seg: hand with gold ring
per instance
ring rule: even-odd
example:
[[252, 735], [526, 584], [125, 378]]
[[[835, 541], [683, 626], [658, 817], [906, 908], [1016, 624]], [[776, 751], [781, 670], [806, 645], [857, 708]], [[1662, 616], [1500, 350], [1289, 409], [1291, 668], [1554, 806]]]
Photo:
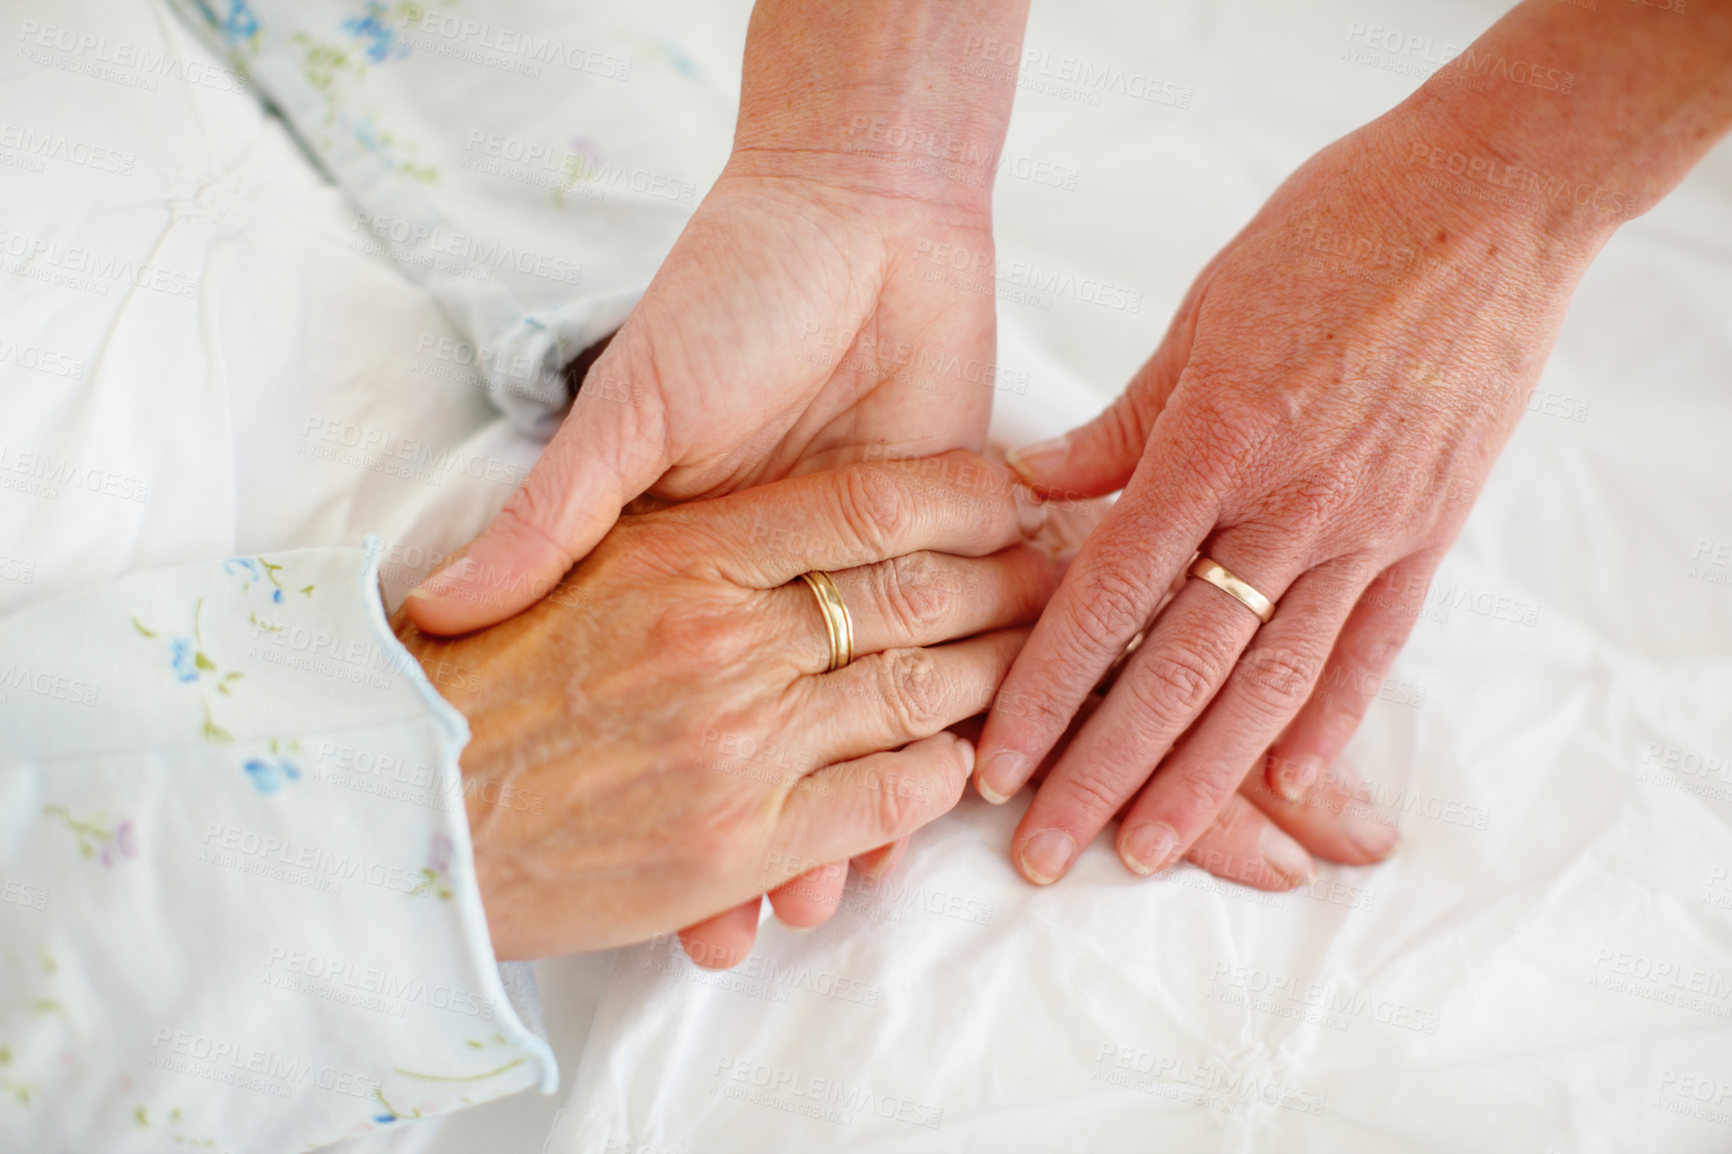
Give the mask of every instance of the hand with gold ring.
[[[1077, 557], [1010, 674], [980, 739], [978, 785], [988, 798], [1004, 799], [1060, 750], [1013, 838], [1012, 858], [1030, 881], [1055, 882], [1117, 813], [1117, 852], [1131, 870], [1150, 875], [1203, 848], [1244, 864], [1239, 880], [1273, 889], [1295, 885], [1313, 868], [1302, 837], [1327, 795], [1331, 766], [1371, 703], [1426, 599], [1432, 575], [1531, 397], [1580, 277], [1620, 224], [1656, 204], [1732, 125], [1732, 6], [1705, 5], [1694, 23], [1653, 21], [1624, 4], [1582, 21], [1577, 10], [1533, 0], [1516, 7], [1396, 108], [1317, 153], [1284, 182], [1196, 278], [1157, 350], [1106, 413], [1067, 436], [1012, 454], [1022, 475], [1047, 492], [1123, 495]], [[1473, 82], [1469, 60], [1530, 58], [1537, 51], [1562, 72], [1595, 79], [1575, 96], [1527, 101]], [[1393, 825], [1346, 822], [1312, 849], [1356, 865], [1380, 860], [1395, 844]], [[1575, 173], [1560, 185], [1594, 190], [1593, 198], [1532, 194], [1470, 178], [1488, 155], [1505, 172]], [[1147, 633], [1090, 719], [1073, 726], [1093, 687], [1140, 630]], [[1183, 589], [1154, 617], [1171, 580], [1188, 572]]]
[[[897, 841], [952, 807], [972, 771], [972, 745], [945, 728], [983, 711], [1059, 576], [1050, 553], [1026, 542], [1048, 512], [1004, 467], [963, 452], [926, 460], [857, 464], [624, 519], [542, 602], [497, 626], [453, 639], [424, 636], [399, 615], [398, 634], [426, 669], [465, 669], [465, 677], [431, 679], [468, 720], [474, 737], [461, 757], [477, 874], [499, 957], [526, 958], [619, 945], [698, 924], [686, 938], [700, 964], [730, 965], [750, 947], [762, 893], [790, 925], [816, 924], [835, 908], [825, 865], [869, 853], [881, 868]], [[806, 573], [834, 589], [851, 641], [830, 631]]]

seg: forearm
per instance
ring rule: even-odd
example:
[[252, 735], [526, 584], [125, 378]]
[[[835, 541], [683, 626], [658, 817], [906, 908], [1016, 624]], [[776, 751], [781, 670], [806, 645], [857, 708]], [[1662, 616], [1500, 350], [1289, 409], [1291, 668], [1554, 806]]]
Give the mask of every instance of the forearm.
[[735, 140], [736, 169], [810, 173], [857, 188], [986, 209], [1012, 103], [1028, 0], [875, 0], [869, 3], [838, 4], [825, 0], [760, 0], [753, 13], [746, 46], [740, 117]]
[[1408, 158], [1416, 168], [1467, 180], [1458, 191], [1487, 206], [1515, 212], [1544, 235], [1596, 249], [1622, 221], [1645, 212], [1665, 196], [1732, 125], [1732, 3], [1727, 0], [1661, 0], [1665, 6], [1616, 0], [1584, 8], [1549, 0], [1526, 0], [1437, 73], [1402, 108], [1438, 128], [1440, 140], [1415, 139]]

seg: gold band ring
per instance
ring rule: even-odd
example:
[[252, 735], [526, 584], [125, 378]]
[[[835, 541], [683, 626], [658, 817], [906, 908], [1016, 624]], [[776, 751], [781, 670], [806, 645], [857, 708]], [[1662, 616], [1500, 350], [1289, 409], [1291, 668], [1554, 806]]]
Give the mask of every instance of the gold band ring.
[[839, 589], [829, 574], [821, 571], [810, 571], [799, 576], [813, 592], [824, 620], [830, 651], [829, 673], [849, 665], [853, 658], [853, 627], [851, 617]]
[[1274, 615], [1274, 604], [1259, 591], [1216, 562], [1206, 557], [1199, 556], [1190, 567], [1188, 575], [1200, 578], [1226, 593], [1252, 611], [1265, 625]]

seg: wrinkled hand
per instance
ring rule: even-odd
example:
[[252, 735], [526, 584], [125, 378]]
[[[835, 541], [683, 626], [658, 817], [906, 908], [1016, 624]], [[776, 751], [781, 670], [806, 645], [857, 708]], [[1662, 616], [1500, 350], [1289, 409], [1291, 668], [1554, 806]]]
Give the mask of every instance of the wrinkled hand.
[[[1196, 280], [1160, 347], [1109, 411], [1067, 437], [1013, 454], [1013, 462], [1038, 488], [1075, 494], [1125, 493], [1079, 554], [1004, 685], [981, 738], [977, 787], [992, 801], [1015, 793], [1065, 732], [1091, 688], [1139, 630], [1149, 629], [1106, 698], [1059, 756], [1014, 835], [1013, 858], [1028, 879], [1045, 885], [1062, 876], [1092, 837], [1123, 807], [1117, 849], [1126, 866], [1143, 875], [1171, 866], [1207, 833], [1266, 865], [1265, 883], [1304, 875], [1310, 860], [1277, 826], [1290, 830], [1373, 698], [1419, 612], [1431, 577], [1527, 400], [1592, 247], [1545, 240], [1534, 220], [1441, 195], [1413, 179], [1416, 142], [1447, 140], [1447, 126], [1400, 109], [1326, 149], [1297, 171]], [[1199, 550], [1278, 603], [1269, 623], [1203, 580], [1188, 580], [1152, 623], [1159, 601]], [[1394, 828], [1362, 824], [1358, 841], [1337, 844], [1332, 855], [1362, 863], [1392, 848]], [[1249, 771], [1264, 768], [1249, 794], [1261, 807], [1234, 793]]]
[[421, 629], [448, 634], [501, 620], [543, 595], [603, 536], [625, 506], [646, 492], [673, 500], [713, 495], [866, 456], [920, 456], [985, 445], [995, 348], [990, 189], [1014, 94], [1014, 71], [981, 68], [977, 44], [989, 33], [1015, 52], [1027, 0], [899, 0], [869, 5], [839, 5], [820, 0], [757, 0], [747, 33], [733, 154], [626, 323], [590, 369], [563, 426], [527, 480], [465, 559], [416, 591], [408, 610]]
[[[750, 903], [750, 921], [704, 937], [699, 962], [727, 966], [750, 945], [760, 893], [796, 925], [819, 877], [782, 891], [800, 876], [895, 842], [952, 807], [972, 767], [972, 746], [944, 728], [983, 711], [1059, 577], [1052, 555], [1024, 540], [1045, 519], [1045, 508], [1003, 468], [958, 452], [934, 461], [861, 464], [790, 479], [735, 495], [624, 518], [542, 603], [500, 625], [456, 639], [431, 638], [400, 619], [398, 634], [426, 669], [464, 671], [434, 684], [468, 719], [473, 736], [461, 759], [476, 868], [495, 948], [501, 958], [528, 958], [636, 942]], [[812, 592], [790, 579], [814, 567], [832, 572], [852, 612], [857, 658], [830, 674], [828, 641]]]
[[[995, 340], [989, 222], [984, 213], [860, 191], [819, 180], [768, 173], [758, 157], [737, 155], [697, 211], [629, 320], [591, 367], [570, 413], [527, 480], [461, 563], [426, 583], [409, 604], [415, 622], [431, 632], [453, 633], [502, 619], [543, 595], [611, 527], [621, 508], [644, 492], [672, 500], [717, 494], [872, 454], [901, 458], [982, 446], [989, 413]], [[935, 252], [962, 252], [988, 269], [975, 286], [928, 258]]]

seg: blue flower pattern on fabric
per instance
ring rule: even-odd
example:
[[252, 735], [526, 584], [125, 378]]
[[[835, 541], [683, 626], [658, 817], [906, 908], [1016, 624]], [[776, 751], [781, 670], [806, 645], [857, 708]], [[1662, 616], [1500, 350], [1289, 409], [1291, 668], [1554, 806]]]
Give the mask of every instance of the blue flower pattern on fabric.
[[177, 679], [184, 684], [196, 681], [201, 674], [197, 664], [197, 650], [190, 638], [175, 638], [170, 641], [171, 666]]
[[260, 25], [256, 14], [245, 0], [230, 0], [229, 11], [221, 26], [224, 33], [232, 38], [242, 40], [249, 39], [258, 33]]
[[367, 42], [366, 55], [373, 63], [383, 63], [388, 60], [401, 58], [409, 54], [409, 48], [407, 44], [397, 39], [396, 30], [385, 23], [383, 18], [388, 15], [386, 7], [377, 0], [370, 0], [364, 15], [350, 18], [342, 23], [341, 28], [349, 34]]
[[299, 780], [301, 774], [297, 767], [285, 758], [279, 758], [273, 761], [261, 758], [253, 758], [246, 761], [243, 768], [260, 794], [275, 794], [288, 782]]
[[[200, 735], [203, 740], [219, 744], [233, 742], [235, 737], [220, 723], [213, 707], [238, 689], [246, 673], [240, 669], [223, 669], [205, 650], [201, 622], [206, 600], [200, 596], [192, 607], [190, 636], [166, 636], [134, 617], [131, 623], [138, 634], [147, 640], [167, 642], [170, 669], [177, 683], [195, 686], [203, 717]], [[274, 605], [284, 605], [288, 591], [279, 579], [285, 565], [256, 557], [232, 557], [220, 563], [223, 575], [239, 578], [242, 590], [261, 593]], [[280, 740], [273, 737], [268, 744], [271, 757], [254, 757], [243, 762], [243, 768], [260, 794], [273, 794], [302, 777], [298, 767], [281, 755]], [[279, 632], [282, 628], [250, 612], [249, 620], [259, 633]], [[315, 593], [315, 585], [308, 584], [292, 590], [310, 599]], [[292, 751], [295, 744], [289, 740], [286, 747]]]

